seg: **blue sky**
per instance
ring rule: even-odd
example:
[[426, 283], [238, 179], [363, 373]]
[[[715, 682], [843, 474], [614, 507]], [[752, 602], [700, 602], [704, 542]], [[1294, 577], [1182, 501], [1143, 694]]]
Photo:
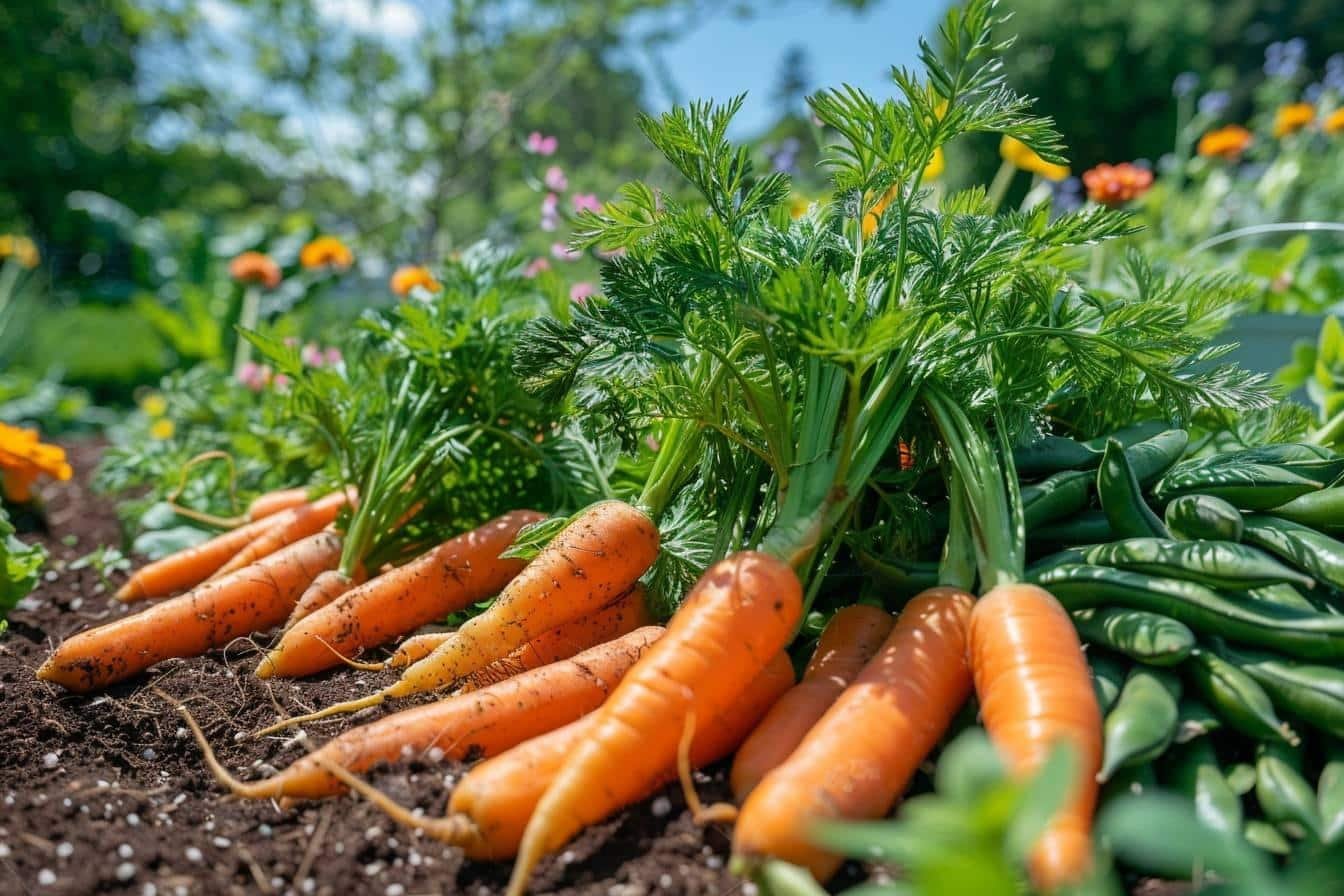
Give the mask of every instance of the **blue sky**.
[[[725, 99], [745, 90], [750, 93], [736, 126], [744, 133], [759, 130], [771, 121], [770, 97], [785, 49], [798, 44], [807, 51], [813, 88], [849, 83], [881, 96], [890, 91], [889, 66], [914, 63], [919, 35], [932, 34], [946, 0], [878, 0], [862, 14], [835, 7], [825, 0], [767, 0], [756, 17], [741, 20], [726, 12], [710, 16], [663, 55], [685, 98]], [[654, 108], [665, 108], [669, 101], [650, 76], [649, 101]]]

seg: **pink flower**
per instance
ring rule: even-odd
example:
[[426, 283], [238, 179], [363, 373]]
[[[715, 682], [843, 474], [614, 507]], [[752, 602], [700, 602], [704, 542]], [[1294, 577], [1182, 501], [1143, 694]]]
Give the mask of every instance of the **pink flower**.
[[309, 343], [304, 346], [301, 352], [301, 359], [304, 364], [311, 367], [322, 367], [324, 363], [324, 355], [321, 349], [315, 343]]
[[552, 165], [546, 170], [543, 180], [548, 189], [559, 192], [567, 189], [568, 183], [567, 178], [563, 170], [560, 166]]
[[283, 339], [283, 344], [289, 348], [295, 348], [299, 346], [299, 341], [297, 337], [290, 336]]
[[287, 391], [291, 383], [290, 378], [284, 374], [276, 374], [270, 382], [277, 392], [283, 392]]
[[644, 440], [646, 445], [651, 451], [656, 452], [660, 449], [660, 443], [653, 435], [647, 435]]
[[529, 278], [534, 278], [551, 267], [549, 260], [543, 257], [537, 257], [527, 264], [523, 271], [523, 276]]
[[543, 215], [555, 215], [558, 211], [558, 198], [557, 194], [553, 192], [549, 192], [543, 197], [541, 209]]
[[586, 282], [578, 282], [571, 287], [569, 295], [572, 301], [581, 305], [585, 303], [587, 299], [596, 294], [596, 288], [592, 283]]
[[553, 155], [558, 148], [558, 139], [554, 136], [543, 135], [539, 132], [535, 131], [528, 135], [526, 143], [527, 152], [546, 157]]
[[572, 201], [575, 212], [581, 212], [585, 210], [596, 212], [602, 211], [602, 202], [593, 194], [576, 194], [572, 197]]
[[249, 360], [238, 370], [237, 379], [240, 384], [254, 392], [260, 392], [266, 386], [270, 379], [270, 369]]
[[551, 250], [551, 254], [555, 259], [563, 261], [573, 261], [578, 260], [581, 256], [580, 252], [569, 248], [565, 243], [560, 242], [552, 243]]
[[538, 224], [543, 231], [549, 232], [553, 232], [558, 229], [559, 223], [558, 217], [553, 215], [544, 215]]
[[335, 347], [328, 347], [324, 353], [324, 360], [328, 366], [340, 366], [343, 362], [343, 356], [339, 349]]

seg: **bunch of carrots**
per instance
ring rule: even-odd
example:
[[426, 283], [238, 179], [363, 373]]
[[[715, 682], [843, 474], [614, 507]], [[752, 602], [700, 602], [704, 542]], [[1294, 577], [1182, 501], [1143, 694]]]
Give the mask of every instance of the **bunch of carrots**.
[[[503, 255], [466, 261], [432, 301], [367, 323], [379, 350], [347, 353], [346, 372], [305, 370], [261, 334], [248, 335], [293, 382], [295, 408], [340, 457], [328, 495], [292, 489], [259, 497], [242, 526], [137, 571], [116, 596], [151, 606], [61, 643], [37, 674], [78, 694], [103, 689], [170, 657], [197, 656], [241, 636], [275, 635], [256, 668], [258, 677], [307, 677], [338, 666], [400, 670], [398, 679], [360, 698], [280, 720], [258, 734], [382, 706], [379, 719], [346, 729], [271, 778], [241, 782], [220, 763], [187, 708], [180, 706], [220, 784], [241, 798], [299, 800], [359, 792], [399, 820], [483, 860], [515, 860], [510, 894], [523, 894], [535, 865], [585, 828], [679, 778], [698, 820], [733, 825], [734, 868], [744, 875], [783, 860], [826, 882], [843, 861], [813, 837], [818, 823], [886, 817], [974, 696], [983, 725], [1015, 774], [1030, 776], [1061, 741], [1074, 748], [1077, 776], [1022, 872], [1047, 891], [1088, 875], [1103, 729], [1087, 663], [1070, 617], [1047, 591], [1024, 582], [1025, 533], [1012, 444], [1028, 441], [1047, 414], [1076, 412], [1075, 428], [1108, 424], [1102, 405], [1182, 413], [1201, 407], [1253, 406], [1264, 396], [1234, 374], [1191, 369], [1201, 327], [1174, 289], [1137, 289], [1135, 298], [1085, 296], [1066, 262], [1075, 249], [1128, 231], [1123, 215], [1101, 210], [1050, 220], [1041, 212], [996, 216], [975, 190], [935, 206], [920, 182], [944, 144], [962, 133], [1002, 130], [1060, 162], [1058, 135], [1003, 84], [992, 33], [1003, 21], [993, 0], [972, 0], [947, 15], [944, 50], [922, 49], [927, 78], [897, 73], [898, 99], [880, 103], [850, 89], [817, 95], [814, 111], [839, 142], [826, 159], [846, 200], [786, 222], [787, 178], [754, 173], [748, 153], [725, 138], [736, 105], [681, 108], [642, 126], [701, 199], [683, 204], [635, 184], [618, 205], [582, 215], [580, 243], [612, 251], [607, 296], [518, 327], [513, 302], [532, 287]], [[854, 556], [859, 526], [917, 541], [909, 512], [945, 497], [949, 520], [935, 581], [903, 604], [875, 582], [830, 574]], [[416, 814], [371, 787], [360, 774], [409, 750], [478, 762], [458, 784], [444, 815]], [[475, 528], [450, 525], [443, 509], [471, 489], [471, 464], [504, 456], [528, 476], [564, 468], [569, 485], [473, 503]], [[689, 770], [730, 756], [734, 805], [701, 805]], [[792, 661], [808, 651], [803, 622], [826, 607], [828, 619], [797, 682]], [[420, 631], [453, 616], [455, 628]]]

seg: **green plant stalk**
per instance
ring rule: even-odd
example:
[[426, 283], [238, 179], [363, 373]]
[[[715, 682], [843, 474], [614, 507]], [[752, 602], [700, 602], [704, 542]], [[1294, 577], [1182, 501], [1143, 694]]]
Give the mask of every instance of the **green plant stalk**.
[[1001, 206], [1017, 170], [1016, 166], [1010, 161], [1005, 158], [1001, 163], [987, 190], [986, 196], [989, 209], [991, 214], [996, 213]]
[[[260, 311], [260, 303], [261, 295], [259, 287], [253, 285], [246, 288], [238, 320], [236, 326], [239, 331], [252, 331], [256, 329]], [[235, 377], [239, 375], [245, 365], [252, 359], [252, 345], [250, 341], [240, 335], [236, 345], [233, 369]]]

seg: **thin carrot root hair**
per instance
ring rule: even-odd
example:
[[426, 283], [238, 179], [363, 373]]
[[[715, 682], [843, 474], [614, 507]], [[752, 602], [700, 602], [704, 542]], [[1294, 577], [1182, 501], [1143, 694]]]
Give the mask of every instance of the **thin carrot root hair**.
[[314, 755], [314, 762], [353, 791], [371, 803], [395, 822], [411, 829], [420, 831], [435, 839], [450, 845], [457, 845], [469, 841], [478, 835], [475, 825], [469, 817], [457, 814], [433, 816], [410, 810], [347, 769], [320, 756]]
[[388, 668], [386, 661], [376, 662], [363, 662], [345, 656], [335, 647], [320, 636], [314, 635], [315, 640], [328, 650], [342, 663], [348, 667], [363, 671], [381, 671]]
[[316, 711], [282, 720], [255, 732], [251, 737], [260, 738], [299, 725], [327, 718], [336, 715], [355, 712], [368, 708], [380, 705], [386, 701], [387, 695], [383, 690], [367, 696], [331, 705]]
[[219, 784], [236, 796], [251, 799], [264, 798], [270, 794], [265, 781], [252, 783], [239, 780], [230, 773], [218, 759], [210, 743], [193, 715], [183, 702], [169, 695], [154, 684], [151, 689], [174, 708], [184, 720], [203, 755], [203, 760], [207, 768]]
[[186, 488], [190, 471], [202, 463], [212, 460], [224, 460], [229, 468], [228, 487], [229, 503], [231, 507], [236, 505], [236, 483], [237, 475], [236, 464], [233, 458], [228, 452], [216, 449], [200, 453], [186, 461], [181, 467], [179, 480], [177, 486], [165, 496], [164, 500], [173, 510], [175, 514], [220, 528], [231, 529], [248, 522], [247, 516], [221, 517], [186, 507], [176, 502]]
[[693, 709], [687, 713], [678, 747], [677, 758], [677, 770], [684, 798], [695, 824], [703, 826], [715, 823], [734, 823], [738, 814], [738, 808], [731, 803], [716, 803], [706, 806], [700, 798], [693, 779], [693, 770], [690, 760], [690, 752], [696, 729], [696, 715]]

